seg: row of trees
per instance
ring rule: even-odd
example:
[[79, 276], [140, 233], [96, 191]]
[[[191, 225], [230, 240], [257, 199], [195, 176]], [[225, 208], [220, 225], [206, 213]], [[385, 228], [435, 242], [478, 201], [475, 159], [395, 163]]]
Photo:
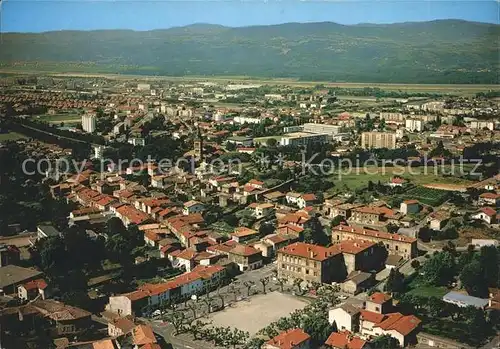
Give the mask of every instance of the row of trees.
[[425, 283], [437, 286], [446, 286], [452, 283], [457, 276], [463, 286], [471, 295], [481, 297], [487, 297], [488, 293], [488, 287], [498, 287], [500, 284], [500, 252], [498, 248], [493, 246], [483, 246], [478, 253], [471, 248], [463, 253], [458, 253], [453, 247], [441, 252], [436, 253], [423, 264], [422, 271], [422, 277]]

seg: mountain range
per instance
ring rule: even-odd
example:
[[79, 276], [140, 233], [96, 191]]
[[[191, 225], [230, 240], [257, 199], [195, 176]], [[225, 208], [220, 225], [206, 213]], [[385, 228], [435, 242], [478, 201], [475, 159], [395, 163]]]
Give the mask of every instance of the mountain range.
[[38, 67], [56, 67], [60, 70], [149, 75], [183, 76], [187, 75], [224, 76], [284, 77], [307, 80], [347, 82], [450, 83], [474, 83], [495, 84], [499, 83], [500, 59], [499, 49], [500, 25], [453, 20], [438, 20], [429, 22], [417, 22], [393, 24], [372, 24], [342, 25], [330, 22], [312, 23], [289, 23], [277, 25], [242, 27], [226, 27], [218, 25], [199, 24], [162, 30], [142, 31], [122, 30], [64, 31], [37, 33], [3, 33], [0, 55], [0, 64], [3, 68], [36, 63]]

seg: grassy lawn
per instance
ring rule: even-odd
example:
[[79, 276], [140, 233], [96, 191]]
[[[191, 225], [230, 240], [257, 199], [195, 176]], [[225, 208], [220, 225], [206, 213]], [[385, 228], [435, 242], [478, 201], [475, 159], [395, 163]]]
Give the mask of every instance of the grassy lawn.
[[408, 180], [412, 183], [417, 185], [432, 184], [448, 184], [463, 185], [472, 184], [472, 181], [467, 180], [456, 177], [443, 177], [443, 175], [439, 173], [435, 173], [433, 168], [423, 168], [425, 167], [412, 168], [410, 173], [407, 168], [402, 169], [393, 167], [380, 168], [372, 167], [367, 167], [366, 170], [360, 168], [358, 172], [354, 167], [349, 174], [339, 173], [334, 173], [331, 177], [337, 187], [341, 187], [345, 184], [351, 189], [356, 189], [367, 186], [370, 180], [375, 183], [379, 181], [382, 183], [387, 183], [395, 174]]
[[407, 293], [415, 296], [426, 297], [434, 297], [441, 298], [450, 291], [444, 287], [429, 285], [424, 283], [419, 280], [419, 277], [416, 277], [407, 287], [411, 290]]
[[21, 134], [14, 132], [11, 132], [7, 133], [0, 133], [0, 142], [5, 141], [13, 141], [21, 139], [24, 139], [29, 138]]

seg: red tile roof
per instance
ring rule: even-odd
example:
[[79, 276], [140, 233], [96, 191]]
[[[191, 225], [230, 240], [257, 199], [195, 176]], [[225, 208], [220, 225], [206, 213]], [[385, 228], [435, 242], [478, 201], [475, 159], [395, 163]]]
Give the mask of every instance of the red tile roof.
[[392, 234], [380, 231], [344, 225], [342, 224], [332, 228], [333, 231], [341, 231], [350, 232], [359, 235], [359, 239], [363, 239], [363, 236], [374, 237], [381, 239], [405, 242], [409, 243], [413, 243], [417, 241], [417, 239], [398, 234]]
[[148, 326], [144, 325], [137, 325], [133, 330], [133, 338], [134, 344], [138, 345], [142, 345], [150, 343], [156, 343], [156, 339], [152, 329]]
[[333, 348], [344, 349], [363, 349], [367, 342], [358, 337], [354, 336], [348, 331], [343, 331], [339, 332], [333, 332], [328, 338], [325, 343], [327, 345]]
[[386, 318], [381, 322], [374, 327], [378, 327], [386, 331], [390, 331], [393, 330], [405, 336], [412, 332], [418, 327], [421, 322], [422, 321], [413, 315], [405, 316], [400, 313], [390, 313], [392, 314], [387, 314]]
[[40, 289], [44, 290], [48, 286], [44, 279], [36, 279], [23, 284], [23, 287], [27, 290]]
[[338, 254], [339, 252], [337, 248], [328, 248], [320, 246], [301, 242], [297, 242], [282, 248], [277, 252], [282, 253], [289, 255], [312, 259], [318, 261], [323, 261], [332, 257], [333, 256]]
[[491, 217], [496, 215], [496, 210], [490, 207], [484, 207], [480, 209], [480, 210], [488, 216]]
[[267, 342], [266, 344], [282, 349], [292, 349], [300, 345], [306, 341], [310, 339], [310, 336], [301, 329], [295, 328], [297, 329], [292, 329], [281, 333]]
[[370, 297], [370, 301], [378, 304], [382, 304], [392, 299], [393, 298], [389, 295], [381, 292], [375, 292], [377, 293], [373, 293]]

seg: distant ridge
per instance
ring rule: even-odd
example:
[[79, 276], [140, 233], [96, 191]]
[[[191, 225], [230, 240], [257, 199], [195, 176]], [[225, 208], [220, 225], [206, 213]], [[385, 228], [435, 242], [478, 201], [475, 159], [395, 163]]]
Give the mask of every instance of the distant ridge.
[[76, 31], [59, 31], [40, 33], [4, 33], [0, 54], [0, 68], [6, 68], [23, 63], [37, 62], [40, 68], [75, 71], [75, 67], [83, 71], [110, 73], [181, 76], [186, 75], [215, 75], [275, 77], [288, 77], [307, 80], [363, 82], [422, 83], [467, 83], [498, 84], [499, 71], [499, 49], [500, 25], [471, 22], [459, 20], [436, 20], [428, 22], [413, 22], [389, 24], [367, 24], [345, 25], [329, 22], [305, 23], [287, 23], [267, 26], [231, 27], [202, 23], [181, 27], [148, 31], [116, 30]]

